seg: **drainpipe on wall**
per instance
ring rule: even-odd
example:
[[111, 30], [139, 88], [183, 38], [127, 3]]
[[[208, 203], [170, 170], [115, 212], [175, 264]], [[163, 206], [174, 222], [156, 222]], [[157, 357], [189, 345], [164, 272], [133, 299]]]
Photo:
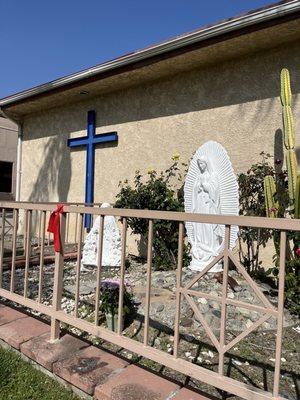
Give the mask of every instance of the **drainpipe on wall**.
[[22, 146], [22, 137], [23, 133], [22, 129], [22, 125], [19, 121], [15, 120], [10, 117], [0, 108], [0, 114], [1, 114], [6, 118], [16, 124], [17, 124], [18, 128], [18, 132], [17, 151], [16, 174], [16, 185], [15, 189], [16, 193], [16, 197], [15, 199], [16, 201], [20, 201], [21, 178], [22, 171], [21, 170], [21, 166]]
[[17, 151], [16, 176], [16, 201], [20, 201], [21, 180], [21, 174], [22, 174], [21, 170], [22, 150], [22, 133], [23, 135], [22, 129], [22, 125], [20, 122], [18, 125], [18, 134]]

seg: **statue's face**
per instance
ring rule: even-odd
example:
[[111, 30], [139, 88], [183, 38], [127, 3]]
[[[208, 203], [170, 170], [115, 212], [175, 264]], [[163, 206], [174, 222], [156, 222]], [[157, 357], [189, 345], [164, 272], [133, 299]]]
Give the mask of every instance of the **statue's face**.
[[199, 168], [201, 172], [204, 172], [207, 166], [205, 162], [206, 161], [201, 160], [197, 160], [197, 163]]

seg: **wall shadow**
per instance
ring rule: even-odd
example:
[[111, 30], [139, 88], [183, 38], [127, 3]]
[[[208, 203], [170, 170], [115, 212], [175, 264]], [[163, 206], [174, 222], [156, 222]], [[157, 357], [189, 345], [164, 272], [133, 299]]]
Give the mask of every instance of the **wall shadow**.
[[[58, 201], [62, 202], [67, 201], [68, 194], [70, 186], [71, 172], [71, 163], [70, 152], [65, 151], [67, 137], [64, 135], [57, 135], [50, 138], [44, 149], [44, 160], [42, 165], [39, 170], [38, 176], [33, 186], [28, 200], [32, 202], [46, 202], [51, 201], [50, 195], [53, 191], [57, 190]], [[63, 184], [58, 184], [59, 182], [63, 182]]]
[[[69, 151], [65, 152], [67, 136], [65, 135], [58, 135], [50, 137], [44, 148], [44, 160], [39, 170], [37, 178], [32, 188], [28, 201], [33, 202], [46, 202], [53, 201], [53, 193], [57, 192], [57, 200], [60, 202], [66, 202], [67, 200], [70, 186], [71, 172], [71, 157]], [[33, 216], [32, 225], [32, 231], [36, 232], [38, 224], [38, 218]]]

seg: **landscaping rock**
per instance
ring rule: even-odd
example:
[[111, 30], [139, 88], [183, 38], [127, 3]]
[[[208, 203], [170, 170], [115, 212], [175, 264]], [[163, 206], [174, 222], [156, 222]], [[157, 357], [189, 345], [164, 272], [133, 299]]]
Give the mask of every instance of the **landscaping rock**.
[[[172, 271], [153, 271], [152, 278], [150, 306], [150, 317], [153, 323], [172, 329], [174, 328], [176, 309], [175, 305], [176, 291], [176, 270]], [[147, 265], [139, 262], [132, 262], [125, 274], [125, 280], [131, 284], [137, 309], [138, 318], [142, 318], [145, 313]], [[89, 271], [81, 272], [79, 313], [80, 317], [90, 320], [94, 315], [94, 306], [96, 286], [96, 272], [94, 268]], [[254, 322], [258, 319], [260, 314], [242, 307], [227, 306], [227, 321], [226, 326], [228, 331], [242, 331], [250, 322]], [[75, 288], [75, 280], [76, 262], [65, 262], [64, 275], [64, 294], [62, 300], [62, 309], [68, 313], [73, 313], [75, 306], [74, 300]], [[228, 288], [228, 298], [238, 300], [250, 304], [262, 305], [261, 301], [257, 298], [253, 291], [243, 277], [235, 271], [230, 271], [229, 275], [239, 283], [238, 289], [234, 291]], [[208, 323], [213, 325], [212, 329], [219, 329], [220, 311], [220, 303], [197, 296], [190, 296]], [[185, 330], [194, 335], [203, 328], [183, 295], [181, 301], [180, 317], [183, 322]], [[222, 285], [215, 279], [213, 274], [207, 274], [194, 284], [191, 289], [220, 297], [222, 293]], [[52, 305], [52, 294], [54, 270], [54, 264], [44, 266], [43, 304]], [[36, 299], [38, 292], [39, 266], [32, 266], [30, 270], [29, 289], [32, 299]], [[276, 307], [278, 293], [267, 284], [258, 282], [265, 295]], [[23, 294], [24, 276], [24, 270], [16, 269], [16, 293]], [[190, 282], [197, 273], [183, 267], [182, 283], [183, 286]], [[110, 269], [104, 268], [102, 272], [102, 278], [119, 278], [119, 268]], [[299, 320], [285, 310], [284, 323], [286, 327], [299, 324]], [[263, 330], [276, 330], [276, 318], [271, 318], [258, 329]], [[9, 289], [10, 279], [10, 271], [3, 271], [3, 287]]]

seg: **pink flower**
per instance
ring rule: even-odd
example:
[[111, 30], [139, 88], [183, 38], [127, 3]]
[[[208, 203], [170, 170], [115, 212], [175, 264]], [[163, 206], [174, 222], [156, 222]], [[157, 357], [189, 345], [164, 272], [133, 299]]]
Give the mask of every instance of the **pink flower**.
[[276, 212], [277, 210], [277, 208], [275, 207], [273, 207], [268, 210], [271, 212]]
[[298, 247], [295, 251], [295, 255], [298, 257], [300, 257], [300, 247]]

